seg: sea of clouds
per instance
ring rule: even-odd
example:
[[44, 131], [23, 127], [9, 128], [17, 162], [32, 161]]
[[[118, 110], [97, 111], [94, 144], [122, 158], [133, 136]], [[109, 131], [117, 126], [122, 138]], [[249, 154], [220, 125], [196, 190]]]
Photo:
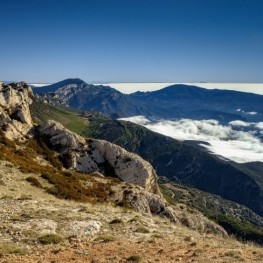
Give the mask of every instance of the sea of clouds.
[[211, 152], [215, 154], [239, 163], [242, 163], [256, 161], [263, 161], [263, 122], [255, 123], [242, 121], [238, 120], [229, 122], [228, 125], [223, 125], [215, 120], [199, 120], [183, 119], [170, 121], [168, 120], [152, 121], [142, 116], [133, 116], [135, 117], [123, 118], [122, 120], [130, 121], [143, 126], [153, 131], [182, 141], [189, 140], [203, 141], [207, 144], [199, 143], [204, 147], [205, 147]]

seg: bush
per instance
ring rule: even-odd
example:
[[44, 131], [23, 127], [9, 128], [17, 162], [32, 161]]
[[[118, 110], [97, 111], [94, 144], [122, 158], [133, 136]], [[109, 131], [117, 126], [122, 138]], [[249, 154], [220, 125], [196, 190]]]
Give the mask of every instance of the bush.
[[28, 177], [26, 179], [27, 182], [32, 183], [30, 184], [39, 188], [43, 188], [42, 184], [40, 183], [38, 179], [32, 176]]
[[98, 236], [95, 240], [96, 241], [103, 242], [101, 243], [106, 243], [111, 242], [116, 240], [116, 238], [112, 236], [102, 235]]
[[124, 222], [120, 219], [116, 218], [117, 219], [113, 219], [113, 220], [108, 223], [110, 224], [119, 224]]
[[263, 230], [249, 222], [239, 220], [230, 216], [224, 215], [219, 215], [210, 213], [206, 213], [206, 216], [216, 222], [224, 228], [228, 233], [229, 234], [235, 235], [238, 239], [256, 242], [256, 243], [263, 244]]
[[146, 228], [144, 227], [140, 227], [136, 229], [135, 232], [140, 233], [145, 233], [143, 234], [150, 233], [150, 231]]
[[40, 237], [38, 238], [40, 239], [38, 239], [40, 243], [45, 245], [48, 244], [58, 244], [63, 242], [64, 241], [63, 237], [59, 236], [61, 235], [53, 234], [46, 234], [48, 235], [44, 235]]
[[128, 257], [126, 261], [127, 262], [133, 263], [137, 263], [141, 261], [141, 257], [137, 255], [133, 255], [129, 257]]

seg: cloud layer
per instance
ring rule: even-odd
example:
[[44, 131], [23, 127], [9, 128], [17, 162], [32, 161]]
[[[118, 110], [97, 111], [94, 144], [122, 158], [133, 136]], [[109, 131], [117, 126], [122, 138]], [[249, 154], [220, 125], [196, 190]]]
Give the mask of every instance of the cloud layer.
[[151, 130], [182, 141], [187, 140], [194, 140], [208, 142], [209, 145], [200, 143], [200, 145], [204, 146], [210, 151], [215, 154], [234, 161], [240, 163], [256, 161], [263, 161], [263, 144], [260, 138], [263, 134], [263, 123], [250, 123], [237, 120], [231, 122], [227, 125], [221, 125], [217, 120], [197, 120], [183, 119], [176, 121], [171, 121], [165, 120], [156, 122], [152, 122], [143, 116], [132, 117], [123, 119], [146, 127]]

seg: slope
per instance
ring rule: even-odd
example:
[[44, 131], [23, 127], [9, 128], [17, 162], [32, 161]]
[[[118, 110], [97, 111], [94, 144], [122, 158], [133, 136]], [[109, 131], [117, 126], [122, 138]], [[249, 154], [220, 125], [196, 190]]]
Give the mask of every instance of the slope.
[[107, 119], [91, 114], [86, 113], [85, 117], [89, 120], [87, 135], [111, 141], [129, 150], [138, 154], [151, 163], [160, 176], [164, 176], [170, 180], [198, 188], [204, 191], [216, 194], [228, 199], [245, 205], [260, 215], [263, 216], [263, 200], [261, 180], [262, 180], [262, 175], [248, 168], [244, 169], [244, 165], [239, 165], [235, 163], [223, 160], [214, 155], [210, 154], [201, 148], [197, 148], [185, 142], [180, 142], [168, 137], [153, 132], [143, 127], [129, 122]]
[[[81, 121], [85, 120], [88, 126], [84, 126], [82, 131], [86, 136], [105, 139], [120, 145], [129, 150], [140, 154], [154, 165], [157, 170], [159, 175], [163, 175], [172, 180], [189, 185], [191, 181], [189, 177], [178, 177], [172, 177], [179, 168], [184, 172], [188, 170], [187, 163], [191, 157], [202, 155], [204, 159], [199, 159], [203, 167], [208, 170], [202, 171], [193, 169], [189, 175], [194, 176], [204, 175], [212, 183], [209, 179], [210, 173], [217, 173], [220, 177], [220, 172], [225, 163], [213, 156], [209, 156], [207, 153], [203, 153], [191, 146], [150, 131], [147, 129], [131, 123], [115, 121], [101, 114], [94, 112], [87, 112], [80, 116], [73, 112], [69, 112], [68, 118], [64, 123], [68, 123], [72, 127], [75, 120]], [[218, 202], [223, 202], [225, 209], [206, 209], [195, 206], [192, 207], [210, 215], [225, 215], [226, 213], [236, 218], [237, 222], [251, 222], [254, 226], [256, 233], [262, 226], [262, 218], [256, 215], [249, 209], [240, 205], [219, 199], [208, 197], [204, 193], [199, 195], [201, 199], [211, 200], [211, 202], [215, 207]], [[50, 113], [57, 108], [41, 102], [39, 102], [42, 108], [42, 112], [47, 112], [57, 119], [63, 120], [63, 114], [60, 116]], [[178, 162], [170, 162], [172, 156], [181, 156]], [[206, 180], [202, 180], [203, 185], [199, 186], [201, 190], [207, 184]], [[206, 158], [210, 158], [211, 165], [208, 167]], [[34, 115], [36, 120], [37, 113], [32, 111], [33, 117]], [[234, 182], [229, 182], [234, 189], [235, 187]], [[168, 191], [169, 196], [173, 196], [173, 193]], [[214, 169], [215, 165], [219, 166], [217, 170]], [[207, 192], [210, 192], [210, 188], [207, 188]], [[58, 112], [63, 113], [64, 109]], [[187, 197], [191, 200], [191, 195]], [[188, 205], [192, 206], [192, 201]], [[240, 171], [236, 169], [237, 174]], [[242, 192], [246, 193], [247, 189]], [[242, 236], [241, 233], [236, 235]], [[74, 118], [69, 117], [74, 115]], [[234, 193], [233, 188], [231, 191]], [[217, 182], [215, 182], [215, 188]], [[211, 218], [215, 220], [216, 218]]]

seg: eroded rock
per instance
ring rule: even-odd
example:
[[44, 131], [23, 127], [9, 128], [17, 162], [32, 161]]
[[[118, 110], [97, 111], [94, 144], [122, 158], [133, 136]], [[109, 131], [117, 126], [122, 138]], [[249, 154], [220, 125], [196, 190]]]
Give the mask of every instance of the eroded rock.
[[141, 186], [142, 187], [149, 192], [160, 194], [157, 182], [157, 176], [154, 170], [150, 164], [137, 155], [126, 151], [126, 150], [114, 144], [101, 140], [86, 140], [82, 137], [64, 128], [61, 124], [54, 121], [49, 121], [39, 129], [40, 136], [45, 139], [48, 145], [59, 153], [60, 157], [64, 162], [64, 165], [68, 168], [76, 169], [77, 171], [90, 173], [91, 172], [99, 172], [106, 176], [110, 176], [117, 177], [123, 181]]
[[4, 132], [6, 137], [11, 140], [16, 139], [23, 139], [24, 135], [28, 134], [33, 126], [33, 124], [29, 108], [29, 106], [31, 103], [30, 94], [32, 93], [31, 89], [28, 85], [23, 82], [20, 82], [15, 84], [13, 83], [7, 85], [5, 84], [0, 84], [0, 127]]

